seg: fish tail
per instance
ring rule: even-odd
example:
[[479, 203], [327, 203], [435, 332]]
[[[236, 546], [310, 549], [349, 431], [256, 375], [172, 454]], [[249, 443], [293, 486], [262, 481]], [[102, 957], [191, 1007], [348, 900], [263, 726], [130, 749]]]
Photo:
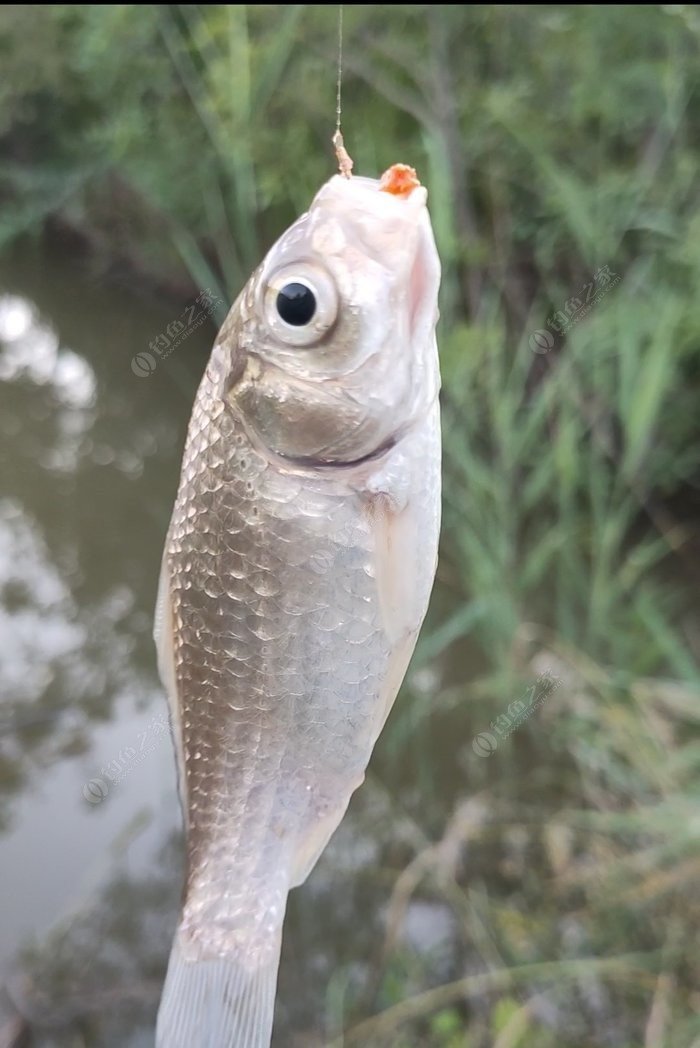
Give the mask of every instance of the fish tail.
[[156, 1048], [269, 1048], [271, 1037], [281, 938], [277, 939], [277, 950], [271, 950], [260, 968], [249, 969], [236, 959], [226, 957], [191, 961], [185, 959], [176, 936], [171, 953], [157, 1020]]

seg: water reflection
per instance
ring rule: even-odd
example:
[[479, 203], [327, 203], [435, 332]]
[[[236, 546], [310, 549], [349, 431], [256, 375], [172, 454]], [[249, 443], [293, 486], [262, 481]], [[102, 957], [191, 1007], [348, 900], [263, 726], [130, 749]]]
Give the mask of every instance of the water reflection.
[[[16, 1004], [30, 1021], [36, 1044], [149, 1044], [155, 990], [167, 953], [179, 888], [181, 861], [172, 857], [180, 835], [170, 741], [149, 748], [97, 805], [86, 802], [83, 786], [145, 737], [155, 712], [163, 713], [163, 700], [156, 678], [150, 634], [157, 569], [189, 406], [212, 334], [194, 333], [171, 366], [143, 383], [129, 369], [133, 353], [168, 322], [168, 309], [91, 281], [89, 274], [27, 247], [0, 266], [0, 869], [0, 973]], [[111, 1019], [93, 1018], [95, 1011], [120, 1013], [132, 985], [139, 988], [124, 1039]], [[163, 914], [161, 939], [151, 932], [150, 899]], [[0, 1030], [11, 1010], [5, 995], [0, 1003]]]

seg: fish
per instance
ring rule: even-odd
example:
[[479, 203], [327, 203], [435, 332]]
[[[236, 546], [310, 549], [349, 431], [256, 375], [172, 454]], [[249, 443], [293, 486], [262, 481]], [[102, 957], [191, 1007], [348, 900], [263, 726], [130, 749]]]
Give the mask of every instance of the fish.
[[186, 439], [179, 486], [163, 553], [154, 630], [160, 674], [168, 697], [186, 839], [186, 867], [183, 900], [157, 1017], [157, 1048], [265, 1048], [270, 1044], [284, 916], [289, 891], [305, 881], [344, 815], [404, 678], [427, 608], [436, 570], [441, 506], [439, 370], [436, 336], [440, 264], [427, 207], [427, 189], [397, 164], [381, 180], [335, 175], [320, 188], [307, 211], [284, 232], [242, 290], [223, 323], [197, 393]]

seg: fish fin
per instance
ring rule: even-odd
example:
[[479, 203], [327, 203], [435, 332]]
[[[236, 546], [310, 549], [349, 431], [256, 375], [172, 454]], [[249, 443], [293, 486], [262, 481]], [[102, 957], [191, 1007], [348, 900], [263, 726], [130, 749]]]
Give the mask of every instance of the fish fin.
[[380, 491], [373, 495], [370, 505], [370, 516], [374, 541], [374, 563], [381, 617], [387, 638], [392, 646], [403, 641], [407, 634], [417, 633], [425, 610], [420, 589], [416, 581], [421, 553], [420, 539], [417, 532], [417, 523], [410, 502], [396, 504], [390, 494]]
[[[372, 726], [372, 745], [376, 742], [394, 702], [408, 667], [428, 605], [437, 565], [440, 507], [440, 462], [439, 407], [437, 399], [424, 426], [405, 439], [416, 445], [413, 451], [405, 448], [398, 464], [392, 459], [369, 478], [365, 490], [374, 550], [374, 566], [381, 621], [391, 652]], [[432, 520], [424, 514], [426, 505], [433, 505]], [[415, 476], [416, 464], [420, 464], [421, 476]]]
[[185, 771], [179, 706], [178, 702], [174, 652], [174, 626], [169, 572], [166, 553], [163, 553], [154, 621], [154, 640], [156, 645], [159, 674], [168, 699], [172, 734], [177, 756], [178, 788], [185, 821], [187, 817], [187, 807], [185, 795]]
[[416, 521], [410, 503], [396, 507], [388, 495], [379, 492], [372, 501], [371, 514], [374, 543], [374, 561], [381, 620], [391, 651], [375, 714], [372, 736], [372, 746], [381, 732], [402, 683], [412, 655], [425, 611], [430, 590], [423, 581], [420, 538], [417, 533]]
[[305, 882], [327, 845], [331, 837], [342, 820], [347, 810], [351, 794], [364, 780], [364, 773], [342, 801], [320, 820], [314, 823], [308, 831], [300, 837], [293, 855], [290, 873], [290, 887], [297, 887]]
[[223, 957], [190, 961], [185, 959], [176, 936], [170, 956], [167, 975], [157, 1019], [156, 1048], [269, 1048], [273, 1021], [275, 995], [281, 937], [277, 941], [277, 950], [270, 951], [263, 966], [251, 971], [237, 960]]

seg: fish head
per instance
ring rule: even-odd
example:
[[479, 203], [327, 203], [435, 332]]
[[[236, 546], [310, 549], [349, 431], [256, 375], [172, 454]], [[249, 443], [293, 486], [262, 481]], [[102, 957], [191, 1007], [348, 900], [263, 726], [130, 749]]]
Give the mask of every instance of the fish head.
[[226, 398], [258, 445], [295, 462], [322, 466], [354, 464], [383, 453], [431, 408], [440, 387], [435, 337], [440, 266], [427, 208], [427, 190], [418, 184], [398, 194], [383, 191], [378, 180], [337, 175], [320, 188], [308, 211], [278, 239], [236, 302], [218, 339], [228, 354]]

